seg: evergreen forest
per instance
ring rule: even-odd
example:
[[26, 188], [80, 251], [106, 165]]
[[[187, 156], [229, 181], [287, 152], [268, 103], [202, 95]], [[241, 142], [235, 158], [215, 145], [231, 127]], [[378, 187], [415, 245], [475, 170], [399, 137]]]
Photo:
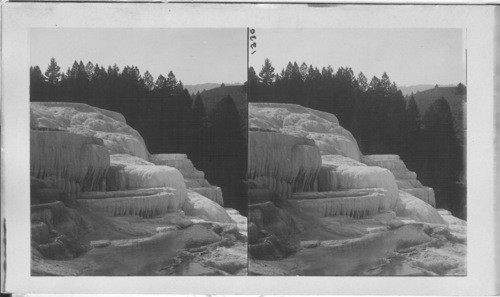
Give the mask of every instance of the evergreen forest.
[[76, 61], [66, 71], [62, 70], [53, 57], [44, 72], [39, 66], [30, 66], [30, 102], [75, 102], [88, 104], [97, 107], [118, 112], [124, 115], [128, 124], [139, 132], [143, 137], [150, 153], [186, 153], [197, 169], [204, 171], [209, 182], [222, 188], [225, 206], [237, 209], [246, 216], [247, 203], [246, 176], [247, 157], [246, 128], [242, 126], [242, 121], [233, 99], [229, 96], [222, 98], [210, 113], [206, 112], [203, 100], [199, 95], [192, 98], [181, 81], [177, 79], [173, 72], [159, 75], [155, 80], [148, 70], [143, 73], [135, 66], [125, 66], [122, 70], [116, 65], [106, 66], [88, 62]]
[[[435, 192], [437, 207], [450, 210], [455, 216], [466, 219], [465, 143], [465, 129], [456, 125], [448, 103], [443, 97], [434, 99], [424, 114], [420, 113], [413, 94], [405, 97], [386, 73], [369, 79], [361, 72], [356, 75], [350, 67], [341, 67], [335, 70], [330, 66], [319, 68], [305, 63], [289, 62], [287, 66], [279, 72], [273, 66], [270, 60], [266, 59], [258, 74], [252, 66], [248, 70], [248, 80], [246, 84], [249, 102], [266, 102], [298, 104], [307, 107], [335, 114], [342, 126], [351, 132], [356, 139], [363, 154], [398, 154], [410, 170], [416, 172], [420, 181], [425, 185], [433, 188]], [[451, 90], [465, 98], [466, 87], [460, 83]]]

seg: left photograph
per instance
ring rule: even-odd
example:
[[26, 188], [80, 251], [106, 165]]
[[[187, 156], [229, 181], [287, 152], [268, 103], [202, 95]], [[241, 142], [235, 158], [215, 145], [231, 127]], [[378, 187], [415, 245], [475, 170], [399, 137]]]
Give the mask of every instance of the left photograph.
[[247, 51], [246, 28], [98, 29], [40, 29], [30, 30], [30, 114], [31, 274], [35, 276], [76, 276], [247, 275], [247, 189], [246, 185], [247, 159], [247, 97], [245, 88]]

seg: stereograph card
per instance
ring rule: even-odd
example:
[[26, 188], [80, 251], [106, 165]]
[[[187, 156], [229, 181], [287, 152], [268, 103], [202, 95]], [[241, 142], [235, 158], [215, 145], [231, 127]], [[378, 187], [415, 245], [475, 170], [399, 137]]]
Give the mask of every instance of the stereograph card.
[[2, 210], [5, 242], [3, 291], [15, 293], [240, 294], [495, 295], [495, 225], [493, 140], [494, 136], [494, 48], [495, 7], [466, 5], [362, 5], [138, 3], [3, 3], [2, 10]]

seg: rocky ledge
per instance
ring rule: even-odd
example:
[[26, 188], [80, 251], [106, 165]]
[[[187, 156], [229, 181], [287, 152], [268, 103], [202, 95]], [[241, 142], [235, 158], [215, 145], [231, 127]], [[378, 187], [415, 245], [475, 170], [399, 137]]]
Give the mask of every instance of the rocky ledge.
[[127, 124], [125, 118], [120, 114], [83, 104], [50, 102], [46, 103], [31, 103], [31, 213], [32, 275], [245, 275], [247, 271], [246, 219], [233, 209], [224, 209], [222, 189], [211, 185], [184, 154], [170, 154], [150, 155], [141, 135]]
[[362, 155], [354, 138], [349, 131], [340, 126], [334, 115], [291, 104], [251, 103], [249, 107], [249, 165], [248, 169], [249, 197], [248, 231], [249, 237], [249, 274], [254, 275], [466, 275], [466, 222], [452, 216], [449, 211], [436, 209], [433, 189], [421, 185], [414, 172], [409, 171], [402, 160], [397, 155]]

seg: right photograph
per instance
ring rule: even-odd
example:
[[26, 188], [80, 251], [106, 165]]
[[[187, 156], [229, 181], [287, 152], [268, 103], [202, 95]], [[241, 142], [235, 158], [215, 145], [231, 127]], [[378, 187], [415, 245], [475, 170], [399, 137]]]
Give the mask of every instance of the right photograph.
[[249, 62], [246, 86], [248, 93], [248, 274], [254, 275], [365, 276], [467, 276], [467, 215], [466, 148], [467, 57], [465, 29], [419, 28], [305, 28], [248, 28]]

